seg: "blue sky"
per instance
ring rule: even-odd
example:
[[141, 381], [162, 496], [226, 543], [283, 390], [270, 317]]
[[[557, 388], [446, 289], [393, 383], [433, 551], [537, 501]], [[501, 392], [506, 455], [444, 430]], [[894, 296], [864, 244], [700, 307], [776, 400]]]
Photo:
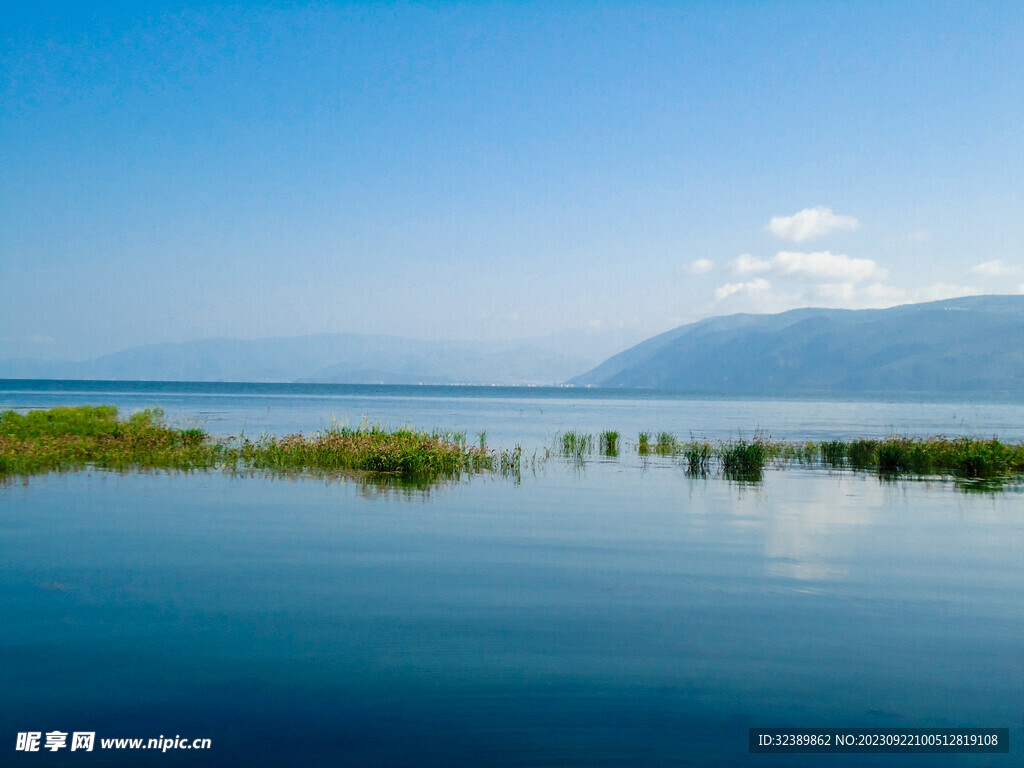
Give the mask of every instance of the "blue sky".
[[511, 338], [582, 328], [647, 336], [709, 315], [810, 306], [882, 306], [970, 293], [1019, 293], [1024, 287], [1024, 3], [903, 2], [546, 3], [181, 5], [132, 3], [11, 7], [0, 14], [0, 357], [87, 357], [136, 344], [225, 336], [247, 338], [330, 332], [376, 333], [423, 338]]

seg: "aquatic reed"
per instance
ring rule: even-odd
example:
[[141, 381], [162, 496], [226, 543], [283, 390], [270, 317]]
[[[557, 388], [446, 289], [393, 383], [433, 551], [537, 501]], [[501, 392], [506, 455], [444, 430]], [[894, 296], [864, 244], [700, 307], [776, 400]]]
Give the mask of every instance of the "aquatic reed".
[[669, 432], [663, 431], [658, 434], [655, 449], [658, 454], [665, 456], [671, 456], [678, 452], [680, 444], [675, 435]]
[[638, 436], [638, 453], [645, 456], [649, 454], [651, 449], [650, 446], [650, 440], [651, 436], [649, 432], [641, 431]]
[[163, 424], [159, 410], [142, 411], [119, 421], [116, 408], [82, 406], [21, 414], [11, 411], [0, 414], [0, 474], [8, 475], [83, 468], [89, 466], [120, 469], [141, 468], [209, 469], [214, 468], [334, 472], [344, 470], [389, 473], [405, 477], [441, 477], [493, 468], [494, 455], [482, 447], [466, 446], [464, 437], [402, 429], [390, 431], [377, 424], [352, 429], [334, 422], [331, 427], [313, 435], [265, 436], [255, 441], [247, 439], [214, 440], [199, 428], [178, 429]]
[[614, 457], [618, 456], [618, 447], [619, 433], [616, 431], [603, 431], [600, 436], [600, 452], [604, 455], [610, 457]]
[[[165, 425], [160, 409], [142, 410], [122, 420], [114, 406], [75, 406], [23, 413], [12, 411], [0, 413], [0, 477], [93, 467], [120, 469], [157, 468], [192, 470], [221, 468], [236, 471], [339, 473], [357, 471], [425, 482], [488, 470], [519, 479], [524, 461], [521, 446], [495, 452], [486, 447], [486, 431], [480, 431], [477, 444], [469, 445], [465, 432], [418, 431], [408, 427], [392, 429], [365, 421], [356, 429], [333, 420], [330, 426], [312, 435], [264, 436], [254, 441], [246, 437], [214, 439], [199, 427], [179, 428]], [[773, 440], [765, 436], [721, 442], [694, 440], [682, 444], [671, 432], [643, 432], [638, 435], [638, 454], [678, 458], [690, 475], [705, 475], [717, 469], [729, 479], [759, 480], [766, 465], [817, 467], [875, 473], [884, 478], [904, 476], [951, 476], [965, 482], [995, 480], [1024, 474], [1024, 443], [1004, 443], [996, 439], [892, 436], [885, 438], [793, 443]], [[581, 465], [594, 450], [595, 436], [587, 432], [570, 431], [556, 435], [554, 447], [528, 459], [533, 469], [557, 453]], [[619, 432], [608, 430], [598, 435], [601, 455], [614, 458], [619, 452]]]
[[769, 451], [765, 444], [757, 440], [750, 442], [742, 440], [737, 442], [724, 444], [719, 448], [719, 457], [724, 475], [733, 479], [748, 480], [756, 480], [760, 478], [765, 465], [765, 461]]
[[711, 445], [705, 442], [700, 442], [693, 440], [683, 446], [683, 454], [687, 462], [686, 469], [688, 473], [695, 475], [704, 475], [708, 474], [710, 462], [714, 453]]
[[569, 431], [561, 434], [559, 439], [561, 452], [563, 456], [574, 459], [579, 462], [582, 462], [588, 454], [592, 453], [594, 442], [593, 434], [573, 431]]

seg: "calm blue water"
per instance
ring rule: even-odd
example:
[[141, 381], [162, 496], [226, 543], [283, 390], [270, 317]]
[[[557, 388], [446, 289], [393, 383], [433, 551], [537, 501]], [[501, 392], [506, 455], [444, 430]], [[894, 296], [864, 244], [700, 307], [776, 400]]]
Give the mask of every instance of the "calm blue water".
[[[0, 733], [7, 744], [0, 763], [47, 765], [461, 766], [638, 765], [1021, 765], [1024, 745], [1024, 497], [1019, 488], [979, 495], [939, 482], [882, 483], [870, 476], [796, 470], [768, 471], [760, 485], [689, 479], [673, 464], [623, 458], [574, 468], [555, 460], [517, 483], [484, 475], [423, 491], [375, 487], [355, 480], [97, 472], [43, 476], [0, 486]], [[554, 429], [639, 426], [719, 436], [739, 429], [737, 411], [780, 437], [844, 434], [969, 432], [1019, 436], [1021, 406], [646, 399], [597, 394], [376, 391], [241, 393], [233, 386], [193, 393], [176, 384], [147, 391], [61, 391], [54, 386], [0, 392], [0, 407], [39, 407], [80, 402], [166, 407], [169, 414], [207, 414], [209, 428], [229, 434], [242, 422], [280, 433], [318, 428], [325, 409], [396, 423], [487, 431], [490, 444], [543, 441]], [[781, 757], [746, 753], [749, 726], [975, 726], [1011, 728], [1010, 755]], [[212, 739], [212, 751], [159, 754], [123, 751], [14, 753], [17, 731], [96, 731], [97, 738], [179, 736]]]
[[287, 384], [249, 384], [46, 381], [0, 380], [0, 408], [47, 408], [56, 405], [115, 404], [125, 413], [156, 406], [164, 408], [169, 419], [179, 424], [196, 424], [219, 435], [310, 432], [329, 426], [332, 417], [356, 426], [364, 419], [394, 427], [408, 424], [425, 429], [465, 430], [472, 438], [485, 429], [490, 445], [535, 448], [549, 442], [556, 432], [572, 429], [596, 432], [610, 429], [632, 437], [642, 430], [720, 439], [762, 433], [790, 440], [886, 436], [890, 434], [994, 436], [1015, 440], [1024, 439], [1024, 403], [956, 402], [897, 402], [862, 400], [784, 399], [738, 399], [684, 396], [645, 391], [548, 388], [466, 387]]

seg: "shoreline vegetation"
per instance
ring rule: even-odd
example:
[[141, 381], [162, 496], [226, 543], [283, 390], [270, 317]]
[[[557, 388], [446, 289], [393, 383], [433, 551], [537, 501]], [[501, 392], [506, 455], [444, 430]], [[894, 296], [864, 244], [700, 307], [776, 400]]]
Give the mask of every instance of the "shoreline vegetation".
[[28, 412], [25, 416], [11, 410], [0, 414], [0, 475], [27, 475], [92, 467], [111, 469], [251, 470], [286, 472], [320, 471], [325, 473], [357, 471], [415, 479], [451, 477], [493, 468], [495, 456], [483, 447], [468, 444], [464, 433], [419, 432], [409, 429], [389, 430], [367, 424], [355, 429], [337, 423], [313, 435], [264, 436], [254, 441], [244, 437], [215, 439], [200, 428], [177, 428], [164, 424], [160, 409], [144, 410], [120, 420], [115, 406], [80, 406]]
[[518, 479], [525, 468], [534, 468], [558, 456], [581, 467], [591, 457], [613, 460], [629, 450], [644, 459], [657, 456], [675, 461], [688, 475], [698, 477], [716, 475], [740, 482], [760, 482], [765, 468], [794, 466], [877, 474], [882, 479], [914, 477], [952, 478], [961, 483], [977, 483], [988, 489], [1024, 476], [1024, 443], [1007, 443], [997, 439], [891, 436], [887, 438], [796, 442], [778, 441], [762, 435], [726, 441], [681, 440], [670, 432], [640, 432], [635, 442], [623, 439], [617, 431], [591, 433], [571, 431], [556, 434], [553, 446], [528, 456], [519, 445], [511, 449], [488, 449], [483, 431], [475, 444], [468, 442], [465, 432], [418, 431], [410, 428], [390, 429], [365, 422], [355, 429], [338, 423], [310, 435], [214, 438], [199, 427], [181, 428], [165, 425], [161, 409], [142, 410], [122, 420], [115, 406], [75, 406], [20, 413], [13, 411], [0, 412], [0, 479], [93, 467], [119, 470], [158, 469], [331, 474], [355, 472], [379, 479], [424, 485], [487, 471]]

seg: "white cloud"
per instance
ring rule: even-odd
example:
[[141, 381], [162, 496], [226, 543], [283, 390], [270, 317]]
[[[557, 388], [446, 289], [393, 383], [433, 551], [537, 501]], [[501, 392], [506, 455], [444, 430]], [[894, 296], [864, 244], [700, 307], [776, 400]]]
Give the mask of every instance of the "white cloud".
[[714, 263], [712, 260], [705, 258], [701, 258], [691, 262], [685, 267], [686, 271], [692, 274], [704, 274], [710, 271], [714, 268]]
[[786, 275], [801, 275], [813, 278], [844, 282], [858, 282], [871, 277], [878, 279], [884, 278], [888, 272], [879, 268], [874, 260], [852, 258], [842, 254], [833, 254], [828, 251], [808, 253], [783, 251], [777, 254], [771, 262], [774, 270]]
[[908, 242], [915, 243], [923, 243], [931, 241], [932, 235], [928, 230], [916, 230], [907, 234], [905, 238]]
[[744, 293], [762, 292], [770, 290], [771, 286], [769, 282], [762, 278], [757, 278], [752, 281], [726, 284], [714, 290], [715, 299], [719, 301], [735, 294]]
[[768, 229], [776, 237], [796, 242], [800, 242], [837, 231], [848, 231], [856, 229], [860, 226], [859, 221], [851, 216], [834, 214], [830, 208], [822, 206], [806, 208], [791, 216], [774, 216], [769, 222]]
[[[938, 282], [924, 287], [896, 286], [888, 283], [889, 272], [872, 259], [858, 258], [825, 250], [811, 252], [782, 250], [767, 259], [745, 252], [727, 264], [738, 281], [722, 284], [713, 291], [713, 303], [708, 304], [707, 311], [776, 312], [802, 307], [830, 307], [852, 309], [885, 308], [907, 303], [931, 301], [985, 293], [977, 286]], [[769, 228], [775, 235], [797, 241], [842, 229], [855, 229], [860, 225], [854, 217], [836, 215], [827, 207], [804, 210], [794, 216], [773, 218]], [[1024, 274], [1024, 263], [1018, 266], [998, 259], [973, 266], [969, 273], [987, 278]], [[928, 242], [931, 234], [921, 230], [904, 235], [905, 242]], [[935, 279], [940, 275], [919, 270], [915, 276]], [[1024, 295], [1024, 282], [1016, 289]]]
[[733, 272], [740, 275], [744, 275], [767, 272], [771, 269], [771, 262], [757, 258], [749, 254], [742, 254], [731, 262], [730, 266]]
[[774, 313], [801, 307], [829, 307], [851, 309], [884, 308], [909, 302], [908, 291], [882, 282], [844, 281], [805, 283], [793, 282], [781, 291], [764, 278], [756, 278], [752, 281], [724, 284], [714, 291], [714, 301], [707, 309], [719, 314], [725, 311], [737, 311], [761, 313]]
[[949, 298], [955, 298], [963, 296], [978, 295], [985, 293], [982, 289], [972, 286], [965, 286], [949, 284], [940, 282], [924, 288], [919, 289], [913, 293], [913, 302], [919, 302], [936, 301]]
[[1022, 271], [1020, 267], [1008, 265], [1001, 260], [997, 259], [976, 265], [969, 270], [970, 273], [985, 277], [993, 277], [1018, 274]]
[[[790, 294], [789, 298], [803, 297], [808, 300], [835, 302], [851, 302], [865, 306], [875, 306], [903, 298], [905, 293], [902, 289], [890, 288], [880, 282], [889, 274], [870, 259], [856, 259], [843, 254], [834, 254], [828, 251], [806, 253], [802, 252], [782, 251], [769, 260], [761, 259], [750, 254], [743, 254], [730, 262], [730, 271], [742, 277], [769, 273], [802, 281], [810, 281], [823, 284], [810, 288], [798, 288], [798, 294]], [[738, 293], [768, 290], [769, 285], [765, 279], [726, 284], [715, 290], [716, 301]], [[854, 287], [869, 280], [874, 281], [867, 287]]]

